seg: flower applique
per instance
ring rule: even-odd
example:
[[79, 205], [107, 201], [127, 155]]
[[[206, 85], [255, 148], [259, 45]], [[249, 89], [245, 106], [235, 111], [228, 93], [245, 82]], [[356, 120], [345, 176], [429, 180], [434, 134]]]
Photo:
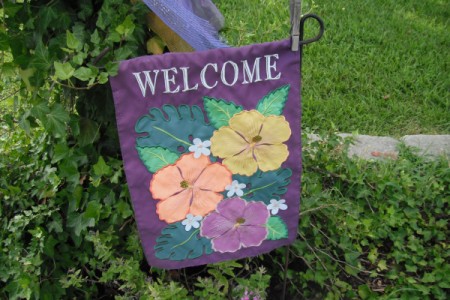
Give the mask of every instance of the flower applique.
[[251, 202], [235, 197], [236, 198], [225, 199], [218, 204], [216, 210], [204, 218], [200, 230], [200, 235], [207, 238], [211, 239], [212, 246], [213, 250], [223, 253], [228, 252], [235, 252], [242, 248], [258, 246], [266, 239], [268, 232], [265, 226], [269, 217], [269, 213], [265, 205], [261, 202]]
[[256, 110], [241, 112], [233, 116], [229, 121], [229, 126], [224, 126], [215, 131], [210, 139], [211, 143], [211, 151], [213, 155], [223, 159], [223, 164], [233, 173], [247, 176], [251, 176], [259, 169], [264, 172], [278, 169], [287, 158], [289, 154], [288, 147], [283, 143], [287, 141], [292, 133], [289, 125], [284, 116], [279, 116], [273, 115], [265, 116]]
[[193, 227], [194, 228], [196, 229], [200, 227], [200, 221], [204, 218], [201, 216], [195, 216], [191, 214], [187, 214], [186, 217], [186, 219], [182, 221], [182, 225], [184, 225], [186, 231], [190, 231]]
[[284, 203], [287, 202], [283, 199], [278, 200], [274, 199], [272, 199], [271, 198], [270, 203], [267, 207], [268, 210], [270, 210], [272, 215], [274, 215], [278, 214], [279, 210], [285, 210], [289, 207]]
[[[292, 134], [290, 124], [283, 114], [291, 86], [287, 84], [271, 90], [259, 100], [255, 107], [245, 110], [245, 105], [207, 95], [203, 97], [203, 106], [182, 104], [178, 106], [166, 104], [161, 107], [150, 107], [149, 112], [138, 119], [135, 126], [137, 154], [151, 177], [145, 184], [152, 197], [148, 195], [151, 207], [156, 206], [156, 212], [163, 227], [155, 241], [154, 255], [159, 260], [181, 261], [195, 259], [215, 253], [211, 260], [238, 257], [241, 249], [253, 248], [252, 253], [259, 252], [256, 248], [268, 242], [269, 249], [276, 241], [290, 238], [286, 217], [281, 212], [293, 207], [285, 199], [288, 189], [292, 189], [291, 180], [293, 172], [287, 160], [290, 154], [288, 146]], [[259, 298], [257, 294], [246, 290], [242, 299]], [[296, 138], [291, 141], [296, 146]]]
[[208, 140], [206, 140], [202, 142], [201, 139], [197, 138], [194, 138], [193, 141], [193, 146], [192, 144], [189, 148], [189, 151], [194, 153], [194, 158], [198, 158], [202, 155], [208, 156], [212, 153], [211, 152], [209, 148], [211, 146], [211, 142]]
[[225, 187], [225, 190], [227, 190], [227, 197], [229, 197], [229, 198], [236, 194], [236, 195], [240, 197], [243, 196], [243, 189], [246, 188], [246, 184], [242, 183], [240, 183], [236, 180], [232, 180], [234, 181], [229, 185]]
[[171, 223], [184, 220], [188, 214], [196, 216], [204, 216], [215, 209], [217, 205], [223, 198], [222, 192], [224, 191], [226, 186], [230, 184], [232, 180], [232, 174], [226, 167], [219, 163], [211, 163], [209, 157], [203, 156], [195, 158], [193, 153], [182, 155], [176, 162], [161, 169], [155, 173], [150, 183], [150, 191], [154, 199], [158, 200], [156, 212], [161, 220]]

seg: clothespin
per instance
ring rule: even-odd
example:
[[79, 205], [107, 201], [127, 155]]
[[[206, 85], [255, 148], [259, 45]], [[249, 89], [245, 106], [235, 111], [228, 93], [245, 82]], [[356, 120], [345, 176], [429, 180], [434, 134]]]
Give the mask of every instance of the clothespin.
[[299, 50], [300, 38], [300, 30], [301, 8], [301, 0], [290, 0], [290, 4], [291, 26], [291, 50], [293, 51], [297, 51]]

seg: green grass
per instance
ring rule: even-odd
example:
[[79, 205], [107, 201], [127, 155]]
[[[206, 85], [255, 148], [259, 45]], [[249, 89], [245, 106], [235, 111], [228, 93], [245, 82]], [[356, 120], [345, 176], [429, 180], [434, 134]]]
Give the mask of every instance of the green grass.
[[[450, 3], [444, 0], [369, 0], [327, 1], [323, 0], [309, 1], [303, 0], [304, 12], [313, 11], [325, 21], [326, 31], [321, 41], [304, 47], [303, 68], [303, 127], [322, 132], [334, 128], [342, 132], [357, 131], [364, 134], [400, 136], [408, 134], [450, 134], [450, 25]], [[226, 27], [222, 33], [229, 44], [236, 46], [278, 40], [289, 37], [289, 0], [249, 0], [245, 1], [215, 0], [216, 4], [225, 17]], [[312, 21], [306, 28], [306, 36], [313, 36], [318, 29]]]

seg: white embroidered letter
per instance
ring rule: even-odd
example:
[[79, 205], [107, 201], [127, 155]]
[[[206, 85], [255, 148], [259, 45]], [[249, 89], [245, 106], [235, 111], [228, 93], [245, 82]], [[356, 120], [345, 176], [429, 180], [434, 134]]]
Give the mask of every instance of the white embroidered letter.
[[[239, 73], [238, 65], [232, 61], [227, 61], [223, 64], [221, 72], [221, 80], [224, 84], [228, 86], [232, 86], [237, 82], [238, 78], [238, 71]], [[226, 80], [226, 68], [227, 64], [231, 64], [234, 70], [234, 76], [233, 81], [232, 83], [228, 83]]]
[[143, 71], [144, 74], [146, 79], [144, 85], [143, 83], [140, 76], [141, 72], [133, 73], [137, 81], [143, 96], [144, 97], [146, 96], [146, 92], [147, 86], [149, 86], [152, 94], [153, 96], [155, 93], [155, 85], [157, 77], [159, 73], [159, 70], [155, 70], [153, 71], [154, 75], [153, 81], [150, 76], [151, 71]]
[[275, 60], [272, 64], [271, 62], [271, 58], [274, 57], [277, 59], [279, 59], [279, 55], [278, 54], [274, 54], [272, 55], [265, 55], [266, 61], [266, 80], [276, 80], [280, 79], [281, 75], [281, 72], [279, 72], [274, 78], [272, 75], [272, 70], [276, 71], [277, 65], [276, 67], [276, 62]]
[[170, 78], [169, 75], [169, 71], [171, 71], [175, 73], [176, 74], [178, 73], [176, 68], [172, 67], [174, 68], [167, 69], [163, 69], [160, 71], [162, 71], [164, 76], [165, 90], [163, 93], [175, 93], [179, 92], [180, 88], [180, 86], [177, 86], [175, 90], [170, 90], [170, 84], [175, 84], [175, 77], [173, 74]]
[[213, 86], [208, 85], [206, 82], [205, 74], [208, 66], [212, 66], [216, 73], [217, 73], [218, 69], [217, 64], [213, 63], [207, 63], [203, 68], [200, 74], [201, 81], [203, 86], [209, 89], [211, 89], [215, 87], [218, 83], [217, 81], [215, 82]]
[[189, 67], [180, 67], [181, 71], [182, 69], [183, 77], [184, 89], [181, 91], [184, 92], [192, 90], [197, 90], [198, 88], [198, 84], [192, 87], [189, 87], [189, 75], [188, 71]]
[[[243, 60], [241, 61], [243, 65], [243, 84], [249, 84], [247, 83], [257, 82], [261, 81], [260, 72], [260, 61], [261, 57], [257, 57], [254, 62], [253, 67], [250, 71], [250, 68], [247, 60]], [[255, 80], [252, 79], [255, 77]], [[248, 80], [247, 82], [247, 78], [248, 76]]]

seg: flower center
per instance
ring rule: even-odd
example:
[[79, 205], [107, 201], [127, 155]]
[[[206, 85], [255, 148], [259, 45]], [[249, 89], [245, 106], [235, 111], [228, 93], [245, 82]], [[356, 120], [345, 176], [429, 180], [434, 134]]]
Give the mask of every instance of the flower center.
[[190, 186], [188, 182], [185, 180], [184, 180], [180, 183], [180, 187], [184, 188], [188, 188]]
[[236, 226], [238, 226], [244, 223], [245, 223], [245, 219], [241, 217], [240, 217], [236, 219]]
[[255, 143], [260, 142], [262, 139], [262, 137], [258, 135], [252, 138], [252, 142]]

